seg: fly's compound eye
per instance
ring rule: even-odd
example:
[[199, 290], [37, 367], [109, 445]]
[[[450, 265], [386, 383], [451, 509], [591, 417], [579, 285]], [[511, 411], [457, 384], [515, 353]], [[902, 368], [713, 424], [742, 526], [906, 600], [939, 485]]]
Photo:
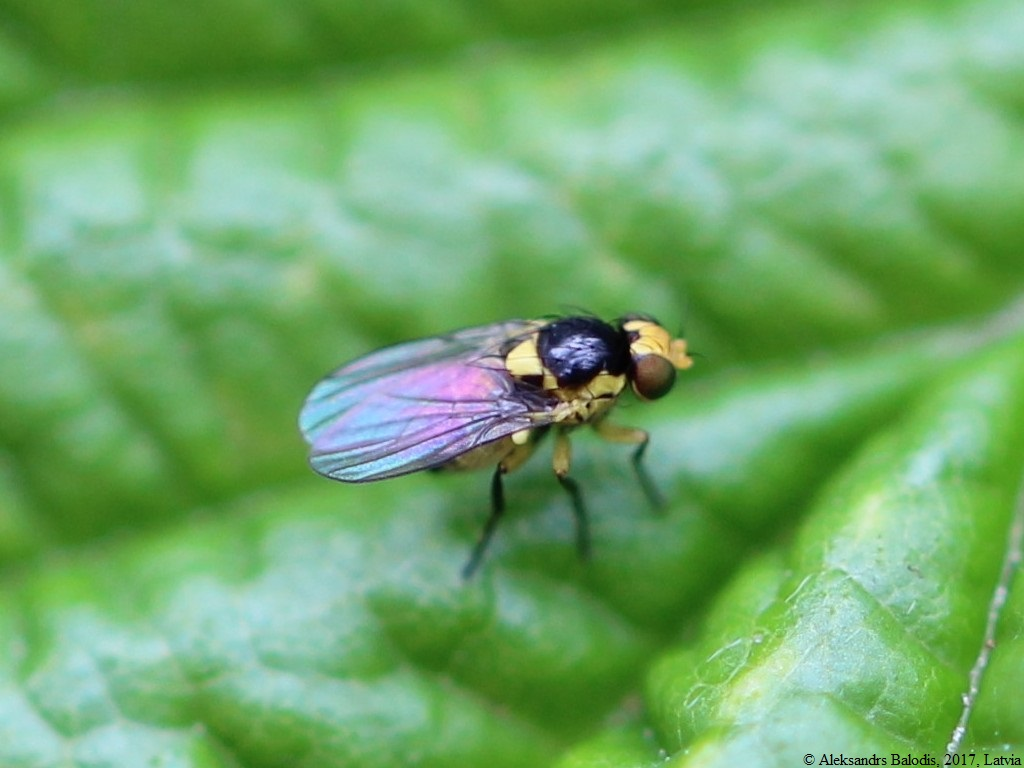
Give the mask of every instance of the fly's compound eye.
[[635, 362], [632, 380], [633, 389], [638, 396], [646, 400], [655, 400], [665, 395], [672, 389], [676, 376], [676, 368], [669, 359], [658, 354], [648, 354], [637, 358]]

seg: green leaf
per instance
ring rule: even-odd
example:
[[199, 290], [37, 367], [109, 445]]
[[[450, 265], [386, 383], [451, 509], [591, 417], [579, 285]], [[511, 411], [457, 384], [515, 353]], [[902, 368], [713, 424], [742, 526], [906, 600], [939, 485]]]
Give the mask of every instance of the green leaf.
[[[945, 386], [938, 386], [907, 414], [869, 443], [818, 499], [788, 552], [751, 565], [722, 597], [721, 615], [708, 618], [710, 646], [699, 643], [667, 656], [651, 670], [648, 691], [656, 722], [676, 749], [689, 746], [689, 755], [678, 764], [724, 763], [758, 742], [780, 740], [780, 712], [789, 722], [814, 723], [814, 732], [792, 731], [793, 744], [816, 755], [836, 751], [894, 753], [933, 752], [946, 745], [962, 706], [963, 670], [969, 670], [979, 651], [979, 638], [1006, 553], [1024, 445], [1024, 346], [1018, 341], [985, 354]], [[732, 633], [733, 641], [721, 646], [723, 633]]]
[[[1024, 453], [1024, 129], [1024, 12], [1009, 1], [699, 8], [665, 3], [203, 5], [137, 4], [124, 8], [78, 0], [69, 6], [8, 2], [0, 35], [0, 212], [0, 766], [512, 766], [795, 765], [808, 756], [943, 756], [948, 749], [1018, 756], [1024, 749], [1024, 599], [1019, 581]], [[581, 307], [607, 317], [642, 310], [684, 329], [698, 362], [656, 406], [622, 402], [613, 417], [651, 431], [648, 469], [671, 502], [662, 514], [648, 509], [623, 448], [574, 434], [573, 470], [590, 509], [594, 558], [578, 560], [570, 504], [552, 477], [546, 451], [506, 480], [509, 510], [478, 575], [466, 584], [458, 574], [489, 510], [487, 474], [419, 475], [360, 486], [326, 482], [309, 471], [295, 423], [302, 400], [323, 372], [383, 344], [507, 318], [539, 316]]]

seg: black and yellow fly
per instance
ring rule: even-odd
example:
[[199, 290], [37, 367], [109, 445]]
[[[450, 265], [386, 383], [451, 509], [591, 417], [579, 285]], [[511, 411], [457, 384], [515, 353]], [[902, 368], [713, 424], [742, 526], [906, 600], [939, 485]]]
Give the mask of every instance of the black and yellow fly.
[[644, 491], [653, 504], [659, 504], [658, 494], [641, 462], [650, 437], [644, 430], [613, 425], [604, 419], [628, 384], [642, 401], [660, 398], [672, 389], [677, 372], [693, 365], [684, 339], [674, 337], [653, 318], [633, 313], [609, 323], [588, 315], [539, 320], [512, 320], [403, 343], [375, 351], [340, 368], [317, 384], [302, 407], [298, 425], [311, 448], [310, 464], [317, 473], [346, 483], [380, 480], [426, 469], [474, 469], [494, 465], [491, 513], [462, 573], [467, 579], [477, 568], [505, 508], [502, 476], [527, 460], [544, 434], [554, 431], [553, 470], [559, 482], [569, 493], [577, 523], [577, 546], [584, 557], [590, 552], [586, 511], [577, 483], [570, 477], [569, 430], [587, 423], [608, 440], [635, 445], [633, 464]]

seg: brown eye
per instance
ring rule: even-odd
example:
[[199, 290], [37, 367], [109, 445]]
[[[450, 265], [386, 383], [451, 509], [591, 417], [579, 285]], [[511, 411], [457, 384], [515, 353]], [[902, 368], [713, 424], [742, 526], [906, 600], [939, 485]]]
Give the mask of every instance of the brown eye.
[[658, 399], [670, 391], [674, 383], [676, 375], [676, 369], [668, 359], [657, 354], [648, 354], [636, 359], [634, 369], [632, 382], [633, 388], [637, 395], [644, 399], [651, 400]]

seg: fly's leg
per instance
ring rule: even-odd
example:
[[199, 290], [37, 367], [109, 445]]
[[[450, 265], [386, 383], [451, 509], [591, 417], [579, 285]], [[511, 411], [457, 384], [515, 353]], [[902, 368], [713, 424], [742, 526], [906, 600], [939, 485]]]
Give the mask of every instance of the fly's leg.
[[595, 429], [601, 437], [612, 442], [635, 445], [637, 446], [632, 455], [632, 463], [636, 476], [647, 499], [652, 508], [659, 510], [665, 508], [665, 501], [647, 470], [643, 460], [649, 441], [649, 434], [645, 431], [638, 428], [626, 427], [610, 424], [604, 421], [600, 421], [595, 425]]
[[588, 559], [590, 555], [590, 533], [588, 516], [577, 482], [568, 476], [571, 460], [571, 448], [568, 436], [565, 431], [560, 430], [556, 432], [553, 458], [553, 469], [560, 484], [569, 493], [576, 522], [577, 548], [581, 558]]
[[511, 436], [511, 447], [495, 468], [491, 484], [491, 511], [485, 523], [479, 539], [472, 549], [470, 557], [461, 572], [464, 580], [470, 579], [479, 567], [505, 510], [505, 502], [503, 484], [503, 476], [521, 466], [534, 452], [537, 442], [546, 434], [548, 427], [544, 426], [539, 428], [522, 431]]
[[505, 510], [505, 503], [502, 477], [506, 471], [503, 465], [499, 462], [492, 477], [491, 490], [491, 511], [485, 523], [479, 539], [472, 549], [469, 559], [463, 568], [461, 573], [463, 580], [469, 580], [477, 570], [491, 541]]

